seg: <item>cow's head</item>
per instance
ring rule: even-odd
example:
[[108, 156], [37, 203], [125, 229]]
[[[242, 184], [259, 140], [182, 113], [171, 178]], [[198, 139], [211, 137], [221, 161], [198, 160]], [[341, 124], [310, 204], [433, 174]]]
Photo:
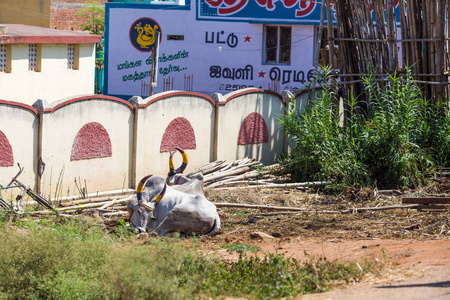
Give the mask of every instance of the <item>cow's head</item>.
[[127, 208], [130, 214], [130, 224], [135, 227], [137, 232], [145, 232], [148, 222], [152, 219], [154, 219], [153, 212], [155, 206], [160, 202], [164, 195], [166, 190], [166, 186], [165, 179], [161, 176], [157, 176], [147, 175], [140, 181], [136, 190], [136, 198], [133, 197], [128, 203]]

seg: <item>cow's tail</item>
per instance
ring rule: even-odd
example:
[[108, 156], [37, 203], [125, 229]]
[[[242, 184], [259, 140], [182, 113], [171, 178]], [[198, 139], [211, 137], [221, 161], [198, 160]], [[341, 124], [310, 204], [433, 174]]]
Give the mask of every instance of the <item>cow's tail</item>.
[[214, 226], [212, 230], [205, 235], [210, 236], [217, 234], [219, 232], [220, 228], [220, 218], [218, 214], [216, 213], [215, 219]]

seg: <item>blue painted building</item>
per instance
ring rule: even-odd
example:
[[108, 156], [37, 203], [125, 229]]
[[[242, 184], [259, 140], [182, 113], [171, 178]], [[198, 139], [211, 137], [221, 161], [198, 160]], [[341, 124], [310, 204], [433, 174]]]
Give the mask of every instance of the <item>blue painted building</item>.
[[[169, 90], [190, 90], [210, 95], [217, 92], [224, 94], [236, 90], [248, 87], [270, 88], [277, 91], [302, 88], [312, 78], [321, 4], [315, 1], [285, 0], [276, 1], [268, 0], [210, 0], [138, 1], [125, 0], [118, 2], [106, 3], [105, 62], [105, 93], [126, 99], [135, 95], [146, 95], [143, 87], [147, 87], [151, 84], [152, 64], [156, 68], [152, 94]], [[158, 52], [155, 64], [151, 63], [153, 50]]]

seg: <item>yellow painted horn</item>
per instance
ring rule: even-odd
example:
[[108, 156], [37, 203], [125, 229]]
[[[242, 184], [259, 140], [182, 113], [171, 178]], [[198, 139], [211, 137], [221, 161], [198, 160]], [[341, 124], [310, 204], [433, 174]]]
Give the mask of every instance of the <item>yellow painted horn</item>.
[[137, 200], [140, 201], [142, 200], [142, 196], [144, 187], [146, 182], [152, 175], [148, 175], [141, 179], [141, 181], [139, 183], [136, 191], [137, 195]]
[[187, 166], [188, 161], [188, 157], [186, 153], [181, 148], [177, 147], [174, 148], [179, 151], [181, 153], [183, 161], [181, 166], [176, 170], [176, 173], [183, 173]]
[[158, 204], [162, 199], [163, 198], [166, 191], [167, 184], [165, 183], [164, 182], [164, 187], [160, 194], [154, 199]]
[[[137, 200], [140, 201], [142, 200], [143, 191], [145, 186], [145, 184], [147, 181], [152, 175], [148, 175], [141, 179], [141, 180], [138, 185], [136, 192], [137, 192]], [[161, 201], [166, 191], [166, 186], [167, 186], [164, 182], [164, 186], [161, 192], [160, 193], [154, 200], [158, 203]]]
[[169, 163], [169, 174], [167, 175], [172, 176], [176, 174], [175, 171], [174, 167], [173, 156], [175, 152], [176, 151], [172, 152], [174, 153], [170, 152]]

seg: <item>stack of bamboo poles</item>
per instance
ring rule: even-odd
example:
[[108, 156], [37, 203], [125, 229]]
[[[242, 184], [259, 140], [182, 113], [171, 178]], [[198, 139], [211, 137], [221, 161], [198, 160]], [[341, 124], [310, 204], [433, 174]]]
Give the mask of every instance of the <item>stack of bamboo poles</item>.
[[[185, 175], [188, 177], [192, 177], [201, 172], [204, 177], [204, 185], [205, 189], [238, 189], [261, 188], [294, 188], [303, 190], [313, 186], [319, 186], [327, 184], [327, 182], [287, 183], [291, 179], [286, 174], [282, 163], [269, 166], [265, 166], [260, 162], [248, 157], [228, 163], [225, 161], [215, 161], [207, 164]], [[82, 199], [66, 202], [62, 202], [57, 209], [62, 216], [69, 216], [82, 213], [96, 213], [104, 217], [115, 217], [113, 216], [125, 217], [128, 215], [127, 208], [127, 203], [132, 197], [132, 195], [119, 198], [107, 197], [86, 199]], [[36, 214], [47, 214], [51, 211], [43, 211], [41, 212], [36, 212]]]
[[327, 184], [327, 182], [288, 183], [292, 179], [286, 173], [283, 167], [283, 163], [273, 164], [275, 165], [265, 166], [258, 161], [247, 157], [230, 163], [223, 161], [216, 161], [202, 167], [191, 172], [186, 176], [191, 177], [200, 172], [204, 175], [204, 185], [205, 189], [237, 189], [260, 188], [293, 188], [306, 189], [312, 186], [321, 186]]
[[[446, 27], [450, 33], [450, 23], [446, 18], [449, 14], [450, 9], [449, 0], [422, 0], [398, 1], [398, 9], [394, 8], [394, 0], [343, 0], [334, 2], [335, 15], [337, 20], [337, 37], [329, 36], [330, 50], [334, 45], [334, 41], [338, 44], [340, 51], [341, 80], [345, 94], [350, 95], [352, 88], [355, 95], [360, 95], [364, 88], [360, 84], [363, 74], [373, 74], [380, 79], [387, 76], [387, 73], [401, 75], [406, 66], [411, 67], [413, 77], [425, 90], [429, 99], [443, 99], [448, 83], [448, 78], [446, 74], [449, 70], [447, 39], [445, 35]], [[402, 66], [400, 63], [399, 46], [401, 47]], [[399, 29], [401, 36], [401, 40], [396, 36]]]

